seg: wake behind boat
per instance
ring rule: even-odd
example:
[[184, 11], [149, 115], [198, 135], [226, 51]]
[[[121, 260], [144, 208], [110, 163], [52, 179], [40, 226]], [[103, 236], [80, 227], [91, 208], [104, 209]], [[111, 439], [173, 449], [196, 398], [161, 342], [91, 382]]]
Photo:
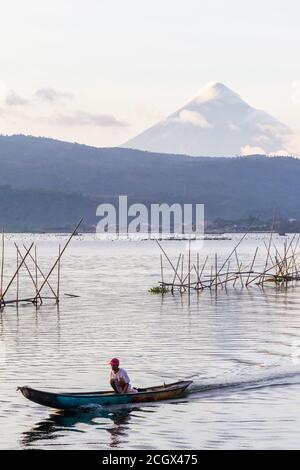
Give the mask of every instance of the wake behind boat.
[[181, 397], [189, 386], [191, 385], [192, 381], [180, 381], [175, 383], [167, 384], [160, 386], [145, 388], [138, 388], [136, 393], [129, 393], [119, 394], [109, 391], [88, 392], [78, 393], [55, 393], [38, 390], [25, 386], [18, 388], [26, 398], [38, 404], [49, 407], [64, 410], [77, 408], [90, 405], [99, 405], [104, 406], [146, 402], [167, 400]]

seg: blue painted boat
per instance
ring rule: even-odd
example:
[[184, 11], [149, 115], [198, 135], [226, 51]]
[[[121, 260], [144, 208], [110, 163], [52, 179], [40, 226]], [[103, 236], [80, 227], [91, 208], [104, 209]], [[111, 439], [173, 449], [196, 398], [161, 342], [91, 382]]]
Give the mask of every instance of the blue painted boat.
[[49, 407], [64, 410], [77, 408], [90, 405], [99, 405], [103, 406], [116, 405], [123, 405], [131, 403], [138, 403], [173, 399], [182, 396], [193, 381], [180, 381], [175, 383], [165, 384], [161, 386], [145, 388], [139, 388], [136, 393], [120, 394], [110, 391], [89, 392], [77, 393], [56, 393], [38, 390], [25, 386], [17, 388], [26, 398], [38, 404]]

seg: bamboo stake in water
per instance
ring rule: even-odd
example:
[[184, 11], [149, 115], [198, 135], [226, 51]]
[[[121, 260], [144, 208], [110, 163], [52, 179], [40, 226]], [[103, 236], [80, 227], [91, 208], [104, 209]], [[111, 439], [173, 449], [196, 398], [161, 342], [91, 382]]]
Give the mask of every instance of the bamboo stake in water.
[[[29, 252], [29, 256], [33, 262], [34, 262], [37, 269], [39, 272], [45, 281], [46, 277], [38, 265], [38, 264], [35, 260], [33, 256]], [[50, 284], [48, 280], [47, 279], [47, 284], [55, 298], [57, 301], [56, 293]], [[22, 244], [26, 251], [27, 249], [26, 245]]]
[[259, 248], [257, 247], [255, 251], [255, 252], [251, 265], [248, 277], [246, 283], [246, 288], [248, 285], [249, 281], [251, 273], [251, 272], [253, 269], [257, 254]]
[[[36, 299], [38, 295], [37, 296], [38, 290], [38, 281], [37, 264], [37, 249], [35, 245], [35, 258], [34, 256], [35, 262], [35, 276], [36, 292]], [[42, 303], [42, 299], [40, 299], [41, 301]]]
[[[173, 264], [165, 251], [157, 239], [155, 240], [158, 245], [168, 261], [174, 272], [176, 272], [176, 270]], [[181, 283], [182, 283], [182, 281], [179, 276], [177, 272], [176, 275]]]
[[234, 252], [242, 242], [246, 236], [250, 232], [246, 232], [239, 241], [233, 249], [225, 260], [220, 269], [219, 270], [218, 274], [219, 274], [227, 263], [228, 261], [231, 257]]
[[[17, 274], [17, 278], [16, 295], [16, 301], [18, 305], [19, 299], [19, 271]], [[17, 249], [17, 268], [18, 270], [19, 262], [19, 253]]]
[[235, 286], [236, 282], [237, 279], [240, 278], [241, 284], [243, 288], [243, 282], [241, 274], [240, 274], [242, 270], [242, 263], [239, 262], [237, 251], [235, 249], [235, 254], [237, 266], [238, 267], [236, 279], [234, 281], [233, 286]]
[[[37, 285], [24, 259], [24, 263], [23, 263], [32, 281], [35, 288], [36, 294], [37, 292]], [[20, 257], [23, 262], [23, 258], [21, 253], [16, 243], [15, 242], [15, 246]], [[42, 300], [40, 296], [39, 295], [40, 301], [42, 304]], [[17, 275], [18, 277], [18, 273], [17, 271]]]
[[285, 262], [285, 266], [286, 282], [286, 287], [287, 289], [288, 282], [287, 278], [288, 274], [288, 266], [286, 257], [287, 255], [287, 244], [286, 239], [284, 245], [284, 249], [285, 257], [284, 255]]
[[[269, 244], [268, 247], [266, 260], [265, 265], [264, 271], [265, 273], [268, 266], [269, 257], [270, 251], [272, 240], [274, 230], [275, 222], [275, 216], [273, 216], [272, 226], [269, 240]], [[265, 277], [263, 275], [262, 280], [264, 283]]]
[[163, 288], [164, 283], [163, 268], [163, 264], [162, 255], [160, 255], [160, 259], [161, 275], [161, 284]]
[[171, 290], [172, 294], [174, 291], [174, 286], [176, 278], [176, 276], [178, 269], [181, 257], [181, 253], [178, 258], [176, 269], [176, 271], [174, 275], [172, 286]]
[[215, 255], [215, 294], [217, 297], [217, 285], [218, 287], [217, 279], [218, 275], [218, 271], [217, 267], [218, 269], [217, 256], [217, 252]]
[[44, 281], [39, 289], [38, 293], [39, 295], [41, 291], [47, 282], [50, 276], [56, 267], [63, 254], [70, 242], [73, 237], [77, 231], [83, 220], [84, 219], [81, 219], [73, 231], [62, 250], [58, 259], [57, 259], [52, 267], [49, 272]]
[[264, 245], [267, 251], [267, 254], [269, 251], [269, 257], [271, 261], [272, 264], [274, 264], [274, 261], [270, 251], [269, 250], [267, 245], [264, 241]]
[[[259, 274], [250, 280], [248, 284], [250, 284], [259, 278], [260, 278], [271, 270], [275, 268], [281, 264], [279, 261], [278, 263], [277, 263], [269, 268], [265, 271], [264, 272]], [[290, 256], [286, 259], [291, 259], [292, 257], [293, 256]]]
[[[184, 271], [184, 254], [182, 254], [181, 265], [181, 284], [183, 284], [183, 280], [182, 282]], [[184, 287], [181, 286], [180, 288], [180, 292], [181, 294], [183, 289], [183, 291], [185, 290]]]
[[184, 254], [182, 254], [181, 267], [181, 279], [183, 279], [184, 265]]
[[198, 251], [197, 253], [197, 269], [198, 283], [197, 287], [199, 288], [200, 282], [199, 272], [200, 268], [199, 253]]
[[3, 298], [2, 294], [3, 290], [3, 285], [4, 267], [4, 254], [5, 250], [4, 239], [4, 227], [2, 230], [2, 249], [1, 266], [1, 273], [0, 290], [0, 305], [1, 307], [2, 298]]
[[34, 244], [33, 241], [32, 243], [22, 259], [16, 271], [9, 282], [6, 288], [2, 294], [0, 301], [0, 305], [1, 303], [1, 302], [4, 298], [10, 287], [17, 275], [19, 271], [23, 265], [26, 259]]
[[[207, 263], [208, 259], [208, 255], [207, 255], [204, 263], [202, 267], [201, 271], [199, 275], [200, 281], [201, 282], [201, 279], [203, 273]], [[203, 288], [203, 287], [202, 283], [200, 284], [202, 285], [202, 290]]]
[[230, 262], [229, 260], [228, 262], [227, 271], [225, 281], [225, 289], [227, 292], [227, 284], [229, 276]]
[[191, 237], [189, 240], [189, 244], [188, 261], [188, 268], [189, 272], [188, 277], [188, 292], [190, 296], [190, 291], [191, 275]]
[[57, 295], [56, 302], [59, 303], [60, 287], [60, 268], [61, 260], [60, 262], [61, 247], [59, 243], [59, 255], [58, 259], [59, 259], [58, 265], [57, 280]]

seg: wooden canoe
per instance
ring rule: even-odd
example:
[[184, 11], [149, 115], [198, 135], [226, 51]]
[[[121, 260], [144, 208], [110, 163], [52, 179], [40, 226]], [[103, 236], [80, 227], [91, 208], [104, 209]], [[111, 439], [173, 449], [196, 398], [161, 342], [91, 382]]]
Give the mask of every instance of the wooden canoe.
[[26, 398], [38, 404], [58, 409], [72, 409], [92, 405], [99, 405], [103, 406], [114, 405], [123, 405], [132, 403], [136, 403], [156, 401], [167, 400], [177, 398], [183, 395], [185, 391], [192, 381], [181, 381], [176, 383], [166, 384], [160, 386], [145, 388], [139, 388], [137, 393], [119, 394], [110, 391], [106, 391], [77, 393], [57, 393], [42, 391], [25, 386], [18, 388]]

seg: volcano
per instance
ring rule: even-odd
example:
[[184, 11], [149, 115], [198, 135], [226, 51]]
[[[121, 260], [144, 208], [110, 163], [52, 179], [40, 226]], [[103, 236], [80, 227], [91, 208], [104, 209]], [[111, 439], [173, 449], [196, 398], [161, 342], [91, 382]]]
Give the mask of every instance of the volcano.
[[162, 121], [151, 127], [122, 145], [123, 147], [162, 153], [183, 154], [194, 156], [228, 156], [260, 154], [265, 155], [287, 155], [285, 144], [292, 132], [289, 128], [267, 113], [261, 110], [253, 108], [236, 93], [222, 83], [209, 83], [200, 90], [194, 99]]

